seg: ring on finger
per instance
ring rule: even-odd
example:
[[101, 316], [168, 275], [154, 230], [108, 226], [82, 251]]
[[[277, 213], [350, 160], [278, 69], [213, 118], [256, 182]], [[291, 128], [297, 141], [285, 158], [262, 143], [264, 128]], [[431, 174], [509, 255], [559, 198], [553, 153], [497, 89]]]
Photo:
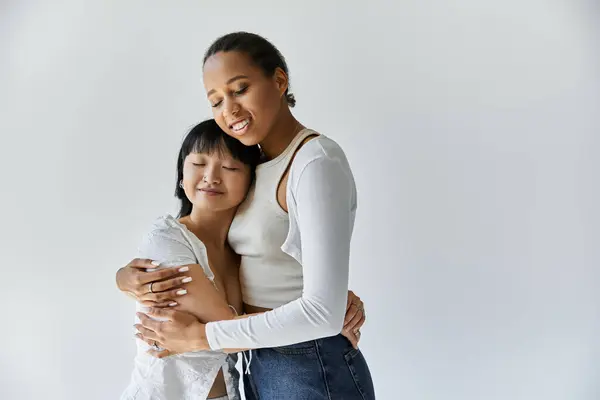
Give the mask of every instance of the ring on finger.
[[159, 346], [158, 346], [156, 341], [155, 340], [152, 346], [155, 350], [159, 350], [160, 349]]
[[149, 285], [149, 293], [154, 293], [153, 290], [153, 283], [155, 282], [151, 282]]

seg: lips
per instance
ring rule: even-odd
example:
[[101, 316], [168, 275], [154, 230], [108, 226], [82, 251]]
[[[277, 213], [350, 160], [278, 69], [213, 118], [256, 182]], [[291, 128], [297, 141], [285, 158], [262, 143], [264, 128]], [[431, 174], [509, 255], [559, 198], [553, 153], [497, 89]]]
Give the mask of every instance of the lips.
[[224, 193], [220, 191], [215, 189], [209, 188], [201, 188], [199, 190], [208, 194], [216, 195], [218, 194], [222, 194]]
[[229, 125], [230, 129], [236, 132], [242, 131], [243, 129], [247, 127], [250, 122], [250, 120], [249, 118], [245, 118], [245, 119], [238, 120], [233, 123]]

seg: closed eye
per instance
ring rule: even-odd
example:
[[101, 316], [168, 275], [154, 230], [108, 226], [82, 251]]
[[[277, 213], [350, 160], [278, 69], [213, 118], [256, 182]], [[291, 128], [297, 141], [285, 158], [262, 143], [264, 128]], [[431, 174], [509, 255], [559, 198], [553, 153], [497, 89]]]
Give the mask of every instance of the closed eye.
[[233, 93], [236, 95], [241, 95], [245, 93], [248, 89], [248, 86], [246, 86], [241, 88], [237, 91]]
[[205, 164], [203, 163], [191, 163], [195, 166], [205, 166]]
[[231, 171], [236, 171], [239, 169], [234, 167], [229, 167], [223, 166], [224, 169]]

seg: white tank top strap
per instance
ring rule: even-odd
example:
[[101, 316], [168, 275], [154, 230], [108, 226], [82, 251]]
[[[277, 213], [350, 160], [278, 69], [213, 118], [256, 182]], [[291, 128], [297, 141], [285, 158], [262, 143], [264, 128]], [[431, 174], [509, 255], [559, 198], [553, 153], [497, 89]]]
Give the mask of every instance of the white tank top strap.
[[306, 129], [301, 130], [292, 141], [285, 152], [284, 150], [285, 155], [284, 159], [286, 160], [285, 164], [287, 169], [290, 161], [304, 140], [309, 137], [318, 135], [318, 133], [310, 129], [304, 128]]
[[283, 152], [275, 158], [264, 163], [258, 165], [257, 170], [274, 169], [278, 170], [280, 176], [287, 169], [291, 160], [299, 147], [306, 138], [319, 135], [318, 133], [310, 129], [306, 128], [298, 132], [298, 133]]

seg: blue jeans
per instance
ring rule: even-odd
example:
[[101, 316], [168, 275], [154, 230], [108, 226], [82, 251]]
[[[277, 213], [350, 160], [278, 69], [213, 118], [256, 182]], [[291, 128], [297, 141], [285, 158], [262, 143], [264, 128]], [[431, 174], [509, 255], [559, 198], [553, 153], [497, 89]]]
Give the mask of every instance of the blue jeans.
[[[347, 339], [341, 335], [281, 347], [252, 350], [249, 374], [244, 374], [244, 386], [246, 398], [250, 400], [316, 400], [320, 399], [335, 400], [375, 400], [373, 383], [367, 363], [360, 350], [355, 350]], [[245, 372], [247, 359], [251, 356], [246, 352], [243, 365]]]

